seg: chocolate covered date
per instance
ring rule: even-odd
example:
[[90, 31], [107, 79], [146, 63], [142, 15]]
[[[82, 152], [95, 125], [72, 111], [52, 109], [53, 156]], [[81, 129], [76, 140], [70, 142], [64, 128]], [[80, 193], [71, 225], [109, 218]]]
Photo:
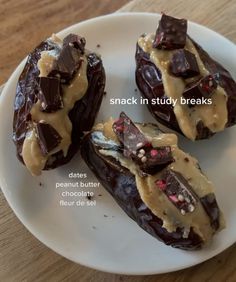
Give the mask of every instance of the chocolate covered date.
[[[210, 57], [197, 43], [187, 35], [187, 21], [182, 19], [177, 19], [163, 14], [159, 23], [156, 34], [147, 34], [140, 36], [137, 43], [136, 52], [136, 83], [142, 95], [148, 99], [148, 106], [151, 113], [159, 122], [172, 129], [181, 133], [191, 140], [204, 139], [208, 138], [220, 131], [236, 123], [236, 84], [229, 72], [217, 62]], [[166, 99], [171, 99], [173, 103], [165, 103]], [[153, 100], [159, 99], [159, 102], [153, 103]]]
[[134, 123], [125, 113], [121, 113], [120, 118], [115, 121], [111, 119], [105, 123], [99, 124], [89, 133], [84, 138], [81, 145], [81, 156], [105, 188], [114, 198], [123, 210], [146, 231], [156, 238], [168, 245], [179, 248], [189, 250], [199, 249], [211, 241], [214, 234], [224, 228], [224, 220], [215, 198], [213, 185], [201, 171], [196, 159], [179, 149], [177, 143], [177, 136], [173, 134], [163, 134], [156, 125]]
[[78, 150], [85, 131], [91, 130], [97, 113], [100, 107], [104, 93], [105, 81], [105, 73], [101, 59], [98, 55], [85, 49], [86, 42], [84, 38], [74, 34], [68, 34], [63, 40], [54, 35], [36, 47], [34, 51], [29, 54], [27, 61], [18, 81], [14, 106], [13, 134], [13, 138], [17, 151], [17, 156], [33, 175], [39, 175], [41, 171], [54, 168], [69, 162]]

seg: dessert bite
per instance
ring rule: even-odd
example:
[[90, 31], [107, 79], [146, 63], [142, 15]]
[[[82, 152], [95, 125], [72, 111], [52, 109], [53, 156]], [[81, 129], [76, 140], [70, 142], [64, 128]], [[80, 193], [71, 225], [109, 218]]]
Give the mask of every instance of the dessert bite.
[[[229, 72], [222, 66], [208, 55], [187, 33], [187, 21], [184, 19], [179, 19], [163, 14], [157, 28], [156, 33], [150, 34], [142, 34], [138, 40], [136, 48], [136, 83], [143, 97], [148, 99], [148, 106], [151, 113], [159, 122], [172, 129], [181, 133], [191, 140], [204, 139], [208, 138], [215, 134], [236, 123], [236, 84]], [[152, 100], [158, 98], [164, 101], [171, 98], [177, 102], [170, 104], [165, 103], [153, 103]]]
[[118, 120], [111, 119], [104, 123], [99, 124], [89, 133], [84, 137], [81, 147], [81, 154], [88, 166], [92, 170], [104, 187], [114, 198], [123, 210], [142, 228], [156, 238], [168, 245], [187, 250], [193, 250], [201, 248], [211, 242], [214, 234], [224, 228], [224, 219], [216, 200], [213, 185], [201, 170], [197, 160], [179, 148], [176, 135], [162, 133], [157, 126], [152, 124], [142, 124], [133, 122], [125, 113], [121, 113]]
[[40, 175], [41, 171], [54, 168], [69, 162], [78, 150], [85, 131], [91, 130], [96, 116], [100, 107], [104, 93], [105, 81], [105, 73], [100, 56], [90, 51], [85, 48], [86, 43], [86, 39], [75, 34], [69, 34], [63, 40], [55, 35], [44, 41], [29, 54], [27, 61], [18, 81], [14, 106], [13, 135], [13, 140], [16, 146], [18, 159], [25, 165], [32, 175]]

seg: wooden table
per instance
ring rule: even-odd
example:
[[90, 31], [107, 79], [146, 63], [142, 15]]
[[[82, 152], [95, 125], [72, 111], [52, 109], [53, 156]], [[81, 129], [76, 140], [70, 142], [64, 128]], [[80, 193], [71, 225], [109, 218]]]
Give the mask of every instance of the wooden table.
[[[187, 0], [135, 0], [129, 3], [128, 0], [78, 0], [56, 1], [48, 0], [40, 1], [34, 0], [8, 1], [0, 0], [0, 41], [1, 45], [0, 62], [0, 84], [5, 82], [10, 74], [21, 60], [38, 42], [47, 37], [52, 33], [60, 30], [67, 26], [85, 19], [112, 12], [118, 9], [123, 5], [127, 3], [120, 11], [140, 11], [159, 12], [164, 11], [178, 17], [184, 17], [209, 27], [236, 42], [236, 0]], [[109, 282], [116, 281], [138, 282], [143, 281], [217, 281], [236, 281], [236, 249], [235, 245], [214, 258], [197, 266], [184, 270], [167, 274], [151, 276], [127, 276], [103, 273], [76, 264], [58, 255], [46, 247], [29, 233], [12, 212], [1, 192], [0, 195], [0, 281], [73, 281], [105, 281]]]

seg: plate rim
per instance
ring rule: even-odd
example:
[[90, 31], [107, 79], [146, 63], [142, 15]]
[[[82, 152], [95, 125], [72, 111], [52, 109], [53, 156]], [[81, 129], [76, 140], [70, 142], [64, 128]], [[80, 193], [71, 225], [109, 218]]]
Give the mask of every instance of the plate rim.
[[[152, 275], [157, 274], [168, 273], [187, 268], [199, 264], [212, 258], [224, 251], [231, 246], [236, 242], [236, 238], [231, 242], [229, 242], [221, 251], [221, 249], [214, 254], [212, 254], [208, 257], [204, 257], [203, 259], [198, 262], [189, 263], [182, 266], [172, 267], [168, 269], [168, 267], [162, 270], [155, 271], [128, 271], [118, 272], [114, 270], [110, 269], [104, 269], [103, 266], [94, 266], [93, 264], [85, 263], [81, 262], [79, 258], [76, 262], [76, 260], [67, 255], [63, 254], [63, 251], [57, 250], [53, 247], [49, 246], [50, 244], [44, 242], [44, 241], [40, 234], [36, 234], [36, 231], [32, 230], [31, 226], [27, 225], [23, 217], [17, 213], [11, 200], [7, 195], [6, 191], [5, 182], [4, 184], [2, 173], [0, 172], [0, 188], [8, 204], [16, 216], [28, 231], [43, 244], [58, 254], [67, 259], [83, 266], [91, 268], [100, 271], [124, 275]], [[100, 20], [112, 18], [117, 17], [138, 17], [142, 16], [149, 17], [156, 17], [156, 18], [160, 17], [160, 13], [138, 12], [117, 12], [97, 17], [88, 19], [84, 21], [79, 22], [65, 28], [56, 33], [57, 35], [61, 36], [68, 33], [71, 29], [75, 29], [84, 25], [95, 22]], [[10, 86], [11, 82], [17, 79], [19, 73], [23, 68], [28, 56], [26, 56], [17, 66], [10, 76], [6, 84], [0, 97], [0, 115], [1, 113], [1, 109], [3, 106], [3, 102]], [[205, 29], [207, 33], [214, 33], [215, 36], [221, 39], [225, 40], [235, 48], [235, 44], [227, 38], [213, 30], [207, 27], [197, 23], [188, 20], [189, 23], [194, 26]]]

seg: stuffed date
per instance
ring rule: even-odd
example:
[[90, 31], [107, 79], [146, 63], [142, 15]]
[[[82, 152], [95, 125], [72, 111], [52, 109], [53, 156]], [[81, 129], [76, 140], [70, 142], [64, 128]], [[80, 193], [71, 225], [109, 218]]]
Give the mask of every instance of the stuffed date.
[[86, 42], [84, 38], [74, 34], [69, 34], [62, 40], [55, 35], [43, 42], [30, 53], [18, 81], [14, 106], [13, 134], [13, 138], [17, 151], [17, 156], [22, 163], [26, 165], [27, 169], [34, 175], [40, 175], [41, 171], [54, 168], [69, 162], [78, 150], [84, 133], [82, 132], [91, 130], [97, 113], [100, 107], [104, 93], [105, 81], [105, 73], [101, 59], [98, 55], [85, 49]]
[[[138, 40], [136, 48], [136, 83], [141, 93], [148, 101], [148, 106], [151, 113], [159, 122], [172, 129], [181, 133], [191, 140], [204, 139], [211, 137], [212, 135], [229, 127], [236, 123], [236, 84], [228, 71], [212, 58], [191, 38], [187, 34], [187, 21], [184, 19], [177, 19], [163, 14], [159, 23], [156, 34], [143, 34]], [[171, 99], [171, 103], [166, 103], [167, 99]]]
[[189, 250], [198, 249], [210, 242], [214, 234], [224, 227], [224, 220], [215, 198], [213, 185], [202, 172], [196, 159], [179, 149], [177, 145], [177, 136], [173, 134], [163, 134], [156, 125], [134, 123], [122, 112], [120, 118], [115, 121], [111, 119], [107, 122], [98, 125], [84, 137], [81, 146], [82, 157], [89, 167], [120, 206], [139, 226], [156, 238], [168, 245], [179, 248]]

